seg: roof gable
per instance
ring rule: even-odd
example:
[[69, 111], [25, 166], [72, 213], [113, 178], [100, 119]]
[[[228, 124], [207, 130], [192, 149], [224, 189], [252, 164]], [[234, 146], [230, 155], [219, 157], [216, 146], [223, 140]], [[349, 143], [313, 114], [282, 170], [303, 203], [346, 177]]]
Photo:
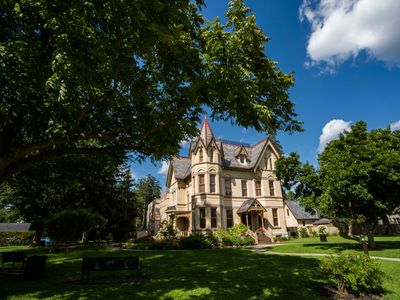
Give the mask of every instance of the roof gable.
[[181, 180], [187, 178], [191, 173], [191, 162], [190, 158], [186, 157], [176, 157], [171, 160], [169, 167], [166, 186], [170, 186], [173, 177], [175, 177], [175, 179]]
[[235, 157], [243, 156], [248, 157], [249, 157], [249, 154], [245, 147], [242, 145], [236, 149], [235, 152]]
[[257, 168], [262, 160], [268, 148], [272, 149], [271, 150], [275, 155], [278, 159], [280, 156], [280, 154], [275, 145], [271, 141], [271, 140], [267, 138], [260, 142], [259, 147], [260, 147], [259, 152], [256, 163], [255, 162], [254, 168]]
[[[255, 169], [259, 162], [261, 157], [264, 155], [268, 138], [265, 138], [256, 144], [252, 146], [248, 145], [224, 140], [220, 141], [221, 147], [221, 153], [223, 150], [223, 159], [222, 163], [224, 167], [229, 168]], [[247, 159], [250, 161], [246, 164], [242, 164], [236, 159], [242, 153], [247, 153]]]
[[252, 210], [256, 210], [260, 211], [260, 210], [265, 212], [266, 210], [257, 199], [250, 199], [245, 201], [244, 201], [241, 206], [238, 210], [237, 213], [244, 213]]
[[310, 213], [306, 211], [304, 207], [302, 207], [298, 201], [290, 200], [285, 200], [284, 202], [290, 210], [295, 218], [298, 220], [304, 220], [315, 219], [313, 220], [319, 219], [318, 214], [316, 213]]
[[202, 140], [205, 147], [206, 148], [207, 148], [212, 140], [215, 140], [213, 132], [205, 115], [201, 128], [200, 133], [200, 139]]

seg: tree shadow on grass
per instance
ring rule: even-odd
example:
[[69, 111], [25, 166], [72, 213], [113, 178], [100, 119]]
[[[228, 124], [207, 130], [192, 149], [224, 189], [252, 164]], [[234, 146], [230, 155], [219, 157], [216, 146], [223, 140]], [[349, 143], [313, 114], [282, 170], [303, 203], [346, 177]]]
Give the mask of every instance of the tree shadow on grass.
[[[340, 251], [339, 252], [347, 250], [362, 251], [362, 249], [361, 244], [357, 243], [314, 243], [310, 244], [305, 244], [304, 247], [307, 248], [313, 248], [328, 251], [330, 250], [336, 252]], [[377, 251], [388, 250], [395, 250], [400, 249], [400, 242], [398, 241], [376, 241], [375, 244], [375, 248], [371, 250]]]
[[[47, 276], [43, 280], [29, 282], [7, 279], [1, 281], [0, 286], [5, 299], [11, 296], [38, 299], [54, 298], [71, 299], [160, 299], [270, 299], [320, 299], [325, 297], [318, 292], [327, 283], [322, 280], [318, 270], [319, 260], [311, 258], [284, 256], [273, 256], [254, 253], [248, 250], [238, 249], [214, 249], [209, 250], [165, 251], [150, 252], [94, 251], [90, 252], [78, 251], [61, 255], [55, 255], [49, 259], [49, 263], [46, 269]], [[80, 276], [81, 266], [81, 257], [88, 255], [125, 255], [140, 256], [144, 265], [144, 275], [140, 283], [131, 285], [118, 283], [102, 284], [71, 284], [67, 278]], [[113, 272], [108, 272], [111, 279], [115, 276]]]
[[354, 250], [359, 251], [357, 250], [362, 250], [360, 244], [338, 243], [313, 243], [311, 244], [305, 244], [304, 247], [307, 248], [313, 248], [321, 250], [328, 251], [330, 250], [334, 252], [339, 252], [347, 250]]

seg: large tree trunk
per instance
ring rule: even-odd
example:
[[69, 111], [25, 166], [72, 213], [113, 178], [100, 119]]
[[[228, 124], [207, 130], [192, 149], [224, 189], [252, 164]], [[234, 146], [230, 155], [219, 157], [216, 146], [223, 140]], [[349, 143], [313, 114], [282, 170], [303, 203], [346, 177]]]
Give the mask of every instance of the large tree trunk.
[[394, 233], [393, 229], [390, 223], [388, 216], [386, 214], [381, 217], [381, 218], [385, 226], [385, 234], [389, 235], [393, 235]]
[[35, 230], [35, 234], [33, 238], [33, 245], [37, 246], [40, 245], [40, 241], [42, 237], [43, 233], [43, 228], [40, 227]]
[[353, 223], [351, 220], [348, 225], [348, 237], [352, 238], [354, 237], [353, 234]]
[[375, 248], [374, 231], [374, 230], [376, 226], [376, 222], [372, 223], [369, 223], [365, 224], [366, 229], [368, 238], [368, 247], [370, 250]]
[[81, 240], [82, 244], [86, 244], [88, 241], [88, 236], [87, 232], [82, 232], [82, 235]]
[[370, 250], [375, 248], [375, 246], [374, 235], [373, 230], [369, 230], [367, 234], [368, 234], [368, 247]]

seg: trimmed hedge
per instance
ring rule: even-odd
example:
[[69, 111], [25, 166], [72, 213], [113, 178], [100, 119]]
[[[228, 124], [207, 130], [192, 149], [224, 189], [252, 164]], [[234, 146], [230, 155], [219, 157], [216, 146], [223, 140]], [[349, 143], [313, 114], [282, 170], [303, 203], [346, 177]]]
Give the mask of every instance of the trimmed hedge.
[[28, 245], [32, 244], [32, 242], [35, 232], [33, 231], [30, 231], [26, 232], [0, 232], [0, 246], [9, 246], [24, 245]]

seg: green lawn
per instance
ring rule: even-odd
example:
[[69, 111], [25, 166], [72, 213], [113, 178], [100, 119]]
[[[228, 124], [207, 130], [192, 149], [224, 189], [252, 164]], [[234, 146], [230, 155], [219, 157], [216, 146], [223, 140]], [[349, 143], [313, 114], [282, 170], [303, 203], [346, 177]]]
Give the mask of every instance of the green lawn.
[[[141, 299], [266, 299], [325, 299], [321, 291], [327, 282], [318, 271], [319, 258], [266, 255], [259, 253], [255, 253], [247, 249], [226, 249], [171, 251], [142, 251], [136, 252], [117, 250], [94, 249], [90, 250], [76, 250], [55, 254], [48, 254], [48, 264], [46, 268], [46, 277], [38, 281], [26, 282], [16, 278], [7, 278], [3, 276], [0, 280], [0, 299]], [[139, 255], [144, 263], [144, 275], [141, 282], [133, 284], [126, 280], [130, 274], [108, 272], [100, 273], [94, 273], [94, 282], [87, 284], [81, 284], [79, 280], [81, 273], [81, 256], [101, 256], [103, 255]], [[389, 276], [385, 278], [385, 287], [388, 291], [385, 299], [400, 299], [400, 263], [390, 262], [381, 262], [382, 269]], [[15, 250], [16, 248], [9, 248], [3, 247], [0, 251]], [[30, 255], [41, 251], [28, 249]], [[105, 278], [111, 279], [111, 283], [104, 283]], [[115, 281], [118, 276], [120, 280]]]
[[[266, 250], [273, 252], [302, 253], [323, 253], [332, 254], [338, 251], [342, 251], [345, 253], [356, 253], [361, 252], [361, 248], [359, 242], [350, 239], [346, 239], [339, 236], [328, 236], [328, 243], [321, 243], [319, 238], [311, 238], [297, 239], [282, 243], [278, 246]], [[391, 257], [396, 258], [400, 258], [400, 236], [386, 236], [388, 237], [379, 236], [375, 238], [376, 244], [376, 248], [368, 253], [372, 256]]]

